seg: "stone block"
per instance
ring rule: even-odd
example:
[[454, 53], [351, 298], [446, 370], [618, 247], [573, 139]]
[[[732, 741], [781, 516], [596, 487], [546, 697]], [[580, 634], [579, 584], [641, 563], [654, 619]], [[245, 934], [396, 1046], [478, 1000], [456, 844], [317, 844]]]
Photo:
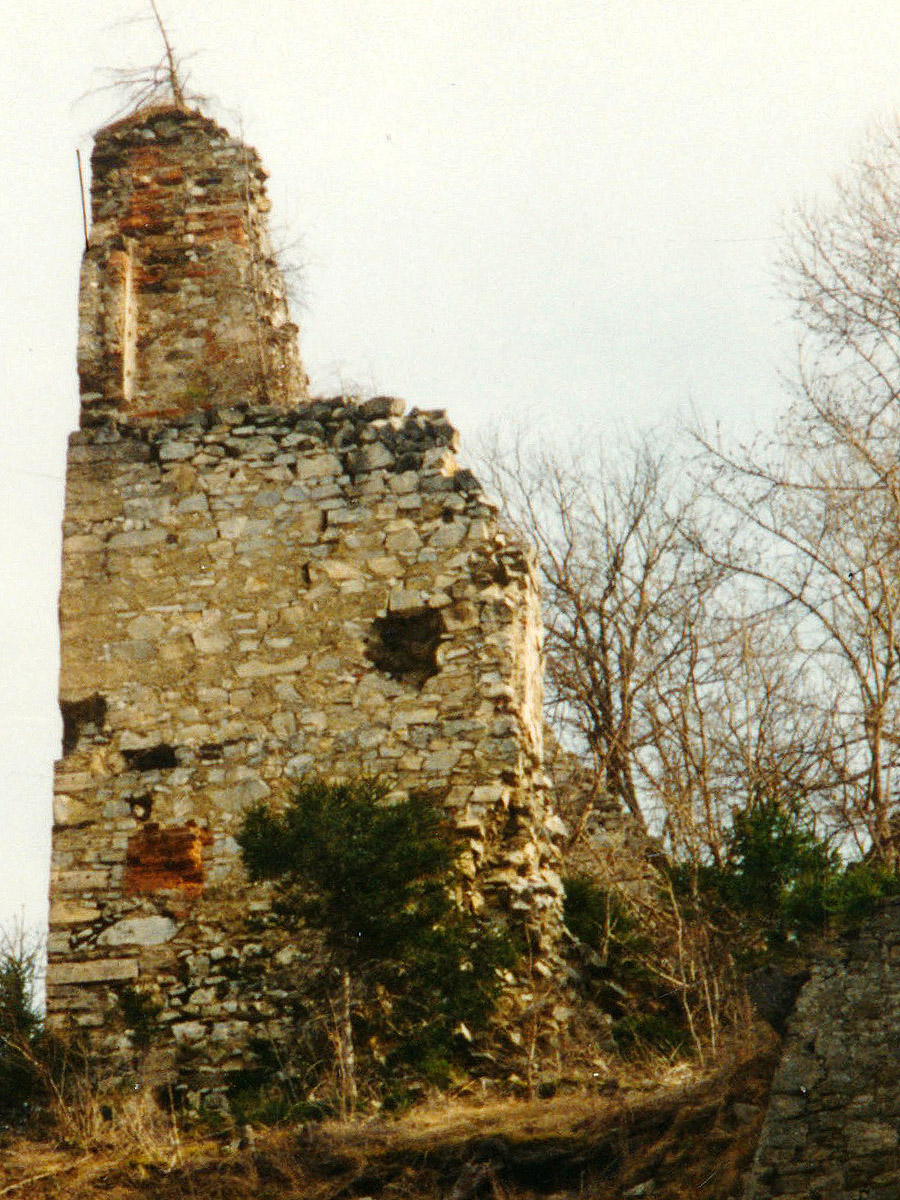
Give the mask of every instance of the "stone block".
[[423, 544], [422, 538], [414, 528], [402, 528], [387, 534], [385, 538], [385, 548], [392, 553], [406, 555], [417, 553]]
[[196, 630], [191, 633], [192, 640], [198, 652], [207, 655], [215, 655], [223, 653], [228, 649], [230, 642], [228, 636], [222, 633], [205, 630]]
[[97, 945], [119, 946], [126, 945], [153, 946], [170, 941], [177, 931], [177, 925], [171, 918], [156, 915], [144, 917], [132, 917], [121, 920], [103, 930], [97, 938]]
[[78, 869], [66, 870], [52, 870], [51, 877], [51, 894], [60, 895], [85, 891], [95, 891], [108, 889], [110, 881], [110, 872], [105, 869]]
[[106, 958], [92, 961], [75, 961], [48, 964], [48, 986], [77, 985], [86, 985], [99, 983], [125, 981], [138, 978], [139, 971], [137, 959], [129, 958], [124, 959]]
[[88, 791], [97, 786], [98, 780], [91, 772], [63, 772], [58, 770], [55, 780], [55, 789], [58, 794]]
[[191, 458], [196, 452], [197, 448], [194, 443], [174, 441], [165, 442], [160, 446], [158, 451], [159, 457], [162, 462], [181, 461]]
[[217, 1022], [212, 1025], [210, 1037], [213, 1042], [224, 1042], [231, 1046], [239, 1045], [245, 1040], [250, 1027], [248, 1022], [240, 1020], [227, 1020]]
[[210, 789], [210, 795], [224, 812], [238, 812], [270, 795], [271, 789], [260, 778], [236, 783], [220, 788]]
[[293, 674], [304, 670], [310, 664], [307, 654], [278, 662], [270, 663], [254, 660], [237, 664], [236, 673], [242, 679], [257, 679], [280, 675]]
[[171, 1027], [172, 1034], [177, 1044], [185, 1044], [194, 1045], [206, 1036], [206, 1027], [202, 1022], [192, 1020], [173, 1023]]
[[325, 453], [306, 457], [297, 463], [297, 477], [299, 481], [318, 479], [329, 476], [342, 474], [342, 466], [339, 458], [332, 454]]
[[157, 639], [163, 634], [165, 627], [164, 623], [159, 617], [151, 615], [141, 615], [128, 622], [127, 629], [128, 637], [134, 639]]
[[453, 770], [459, 760], [460, 755], [457, 749], [449, 749], [436, 752], [426, 756], [423, 765], [423, 770], [429, 774], [442, 774]]
[[220, 521], [218, 525], [219, 536], [225, 539], [233, 540], [267, 532], [269, 528], [268, 521], [260, 519], [252, 519], [245, 515], [238, 515]]
[[403, 416], [406, 408], [405, 400], [386, 396], [377, 396], [365, 401], [360, 402], [358, 407], [361, 414], [369, 420]]
[[385, 577], [398, 576], [401, 574], [402, 568], [399, 560], [394, 555], [380, 555], [366, 560], [366, 568], [374, 575]]
[[847, 1136], [855, 1151], [864, 1154], [896, 1148], [900, 1142], [900, 1132], [895, 1125], [876, 1120], [867, 1121], [851, 1120], [847, 1126]]
[[422, 608], [424, 603], [423, 591], [398, 588], [392, 591], [389, 598], [388, 608], [391, 613], [402, 613], [416, 611]]
[[56, 794], [53, 800], [53, 816], [54, 824], [58, 826], [77, 826], [97, 819], [95, 809], [87, 803], [65, 794]]
[[361, 568], [355, 564], [337, 559], [323, 561], [315, 567], [311, 567], [311, 574], [314, 578], [319, 572], [327, 578], [336, 582], [361, 579], [363, 575]]
[[93, 922], [100, 917], [100, 910], [97, 906], [83, 903], [59, 901], [51, 904], [49, 915], [49, 923], [51, 927], [66, 926]]
[[82, 534], [65, 538], [63, 548], [65, 554], [80, 554], [95, 553], [103, 549], [105, 542], [100, 536], [93, 534]]
[[429, 546], [440, 548], [451, 548], [457, 546], [463, 542], [468, 531], [465, 523], [461, 521], [453, 521], [438, 528], [429, 540]]
[[149, 529], [129, 531], [114, 535], [109, 538], [108, 545], [111, 549], [123, 550], [136, 549], [158, 544], [165, 541], [168, 532], [163, 528], [158, 527]]
[[383, 444], [376, 442], [362, 447], [348, 456], [348, 466], [351, 473], [358, 474], [391, 467], [394, 461], [394, 456]]

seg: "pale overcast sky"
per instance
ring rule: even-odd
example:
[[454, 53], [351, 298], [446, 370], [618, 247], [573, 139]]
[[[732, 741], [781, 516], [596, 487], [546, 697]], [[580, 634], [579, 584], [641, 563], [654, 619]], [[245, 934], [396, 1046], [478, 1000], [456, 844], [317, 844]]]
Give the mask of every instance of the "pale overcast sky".
[[[268, 169], [276, 219], [300, 245], [306, 293], [300, 344], [315, 390], [329, 395], [345, 387], [398, 395], [421, 407], [446, 407], [465, 434], [518, 422], [599, 439], [694, 408], [727, 427], [772, 415], [784, 400], [778, 372], [790, 369], [794, 337], [772, 283], [780, 217], [799, 197], [825, 193], [831, 177], [848, 163], [870, 123], [900, 110], [900, 5], [875, 0], [488, 0], [159, 0], [181, 53], [199, 51], [188, 65], [194, 88], [211, 99], [210, 112], [258, 148]], [[52, 761], [58, 752], [56, 602], [65, 438], [77, 419], [75, 353], [77, 276], [83, 238], [74, 149], [89, 157], [90, 135], [118, 105], [107, 92], [73, 105], [110, 68], [153, 62], [160, 46], [141, 0], [6, 0], [0, 67], [2, 145], [0, 319], [0, 565], [0, 926], [21, 908], [35, 926], [45, 917]]]

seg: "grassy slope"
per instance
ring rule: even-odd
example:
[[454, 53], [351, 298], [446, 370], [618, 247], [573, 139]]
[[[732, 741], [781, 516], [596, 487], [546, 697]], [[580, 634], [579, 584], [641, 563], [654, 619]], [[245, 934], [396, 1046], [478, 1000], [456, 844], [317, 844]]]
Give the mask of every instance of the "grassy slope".
[[[706, 1077], [684, 1069], [654, 1083], [607, 1085], [602, 1092], [535, 1101], [493, 1101], [478, 1105], [449, 1102], [418, 1109], [397, 1120], [257, 1131], [251, 1139], [203, 1139], [162, 1126], [131, 1136], [128, 1145], [100, 1144], [88, 1151], [13, 1138], [0, 1147], [0, 1197], [63, 1197], [81, 1200], [319, 1200], [369, 1196], [405, 1200], [469, 1199], [528, 1200], [540, 1196], [617, 1199], [636, 1187], [635, 1195], [652, 1195], [655, 1200], [723, 1200], [737, 1196], [756, 1143], [779, 1047], [766, 1039]], [[639, 1187], [652, 1180], [652, 1191]]]

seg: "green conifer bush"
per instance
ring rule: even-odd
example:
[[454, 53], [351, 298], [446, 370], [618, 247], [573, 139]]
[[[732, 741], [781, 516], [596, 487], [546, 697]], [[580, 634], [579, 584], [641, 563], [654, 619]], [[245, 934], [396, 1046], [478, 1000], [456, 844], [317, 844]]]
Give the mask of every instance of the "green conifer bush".
[[402, 1066], [438, 1083], [446, 1081], [453, 1063], [464, 1058], [469, 1038], [487, 1025], [502, 986], [500, 971], [515, 962], [514, 943], [508, 933], [463, 910], [454, 893], [457, 839], [436, 802], [424, 794], [396, 800], [386, 785], [370, 778], [338, 783], [312, 778], [301, 783], [287, 807], [280, 809], [262, 803], [248, 810], [238, 841], [251, 879], [276, 881], [275, 911], [287, 930], [294, 931], [305, 925], [319, 932], [332, 964], [332, 1007], [342, 1015], [339, 1059], [352, 1099], [355, 1093], [356, 1059], [360, 1045], [388, 1072]]

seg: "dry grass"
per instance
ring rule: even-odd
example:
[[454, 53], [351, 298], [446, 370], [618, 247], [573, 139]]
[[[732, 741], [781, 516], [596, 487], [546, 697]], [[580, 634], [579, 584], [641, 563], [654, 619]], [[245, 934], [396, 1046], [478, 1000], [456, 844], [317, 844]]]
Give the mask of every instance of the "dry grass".
[[755, 1147], [777, 1051], [775, 1042], [760, 1035], [752, 1047], [738, 1049], [714, 1072], [701, 1073], [682, 1065], [655, 1073], [632, 1071], [603, 1085], [547, 1100], [436, 1099], [395, 1120], [379, 1119], [345, 1125], [335, 1122], [214, 1137], [183, 1133], [139, 1095], [117, 1107], [115, 1124], [103, 1119], [102, 1111], [83, 1118], [83, 1141], [63, 1145], [15, 1139], [0, 1149], [0, 1196], [83, 1200], [339, 1200], [368, 1196], [394, 1200], [527, 1200], [546, 1195], [616, 1200], [637, 1185], [653, 1179], [653, 1200], [723, 1200], [736, 1196]]

